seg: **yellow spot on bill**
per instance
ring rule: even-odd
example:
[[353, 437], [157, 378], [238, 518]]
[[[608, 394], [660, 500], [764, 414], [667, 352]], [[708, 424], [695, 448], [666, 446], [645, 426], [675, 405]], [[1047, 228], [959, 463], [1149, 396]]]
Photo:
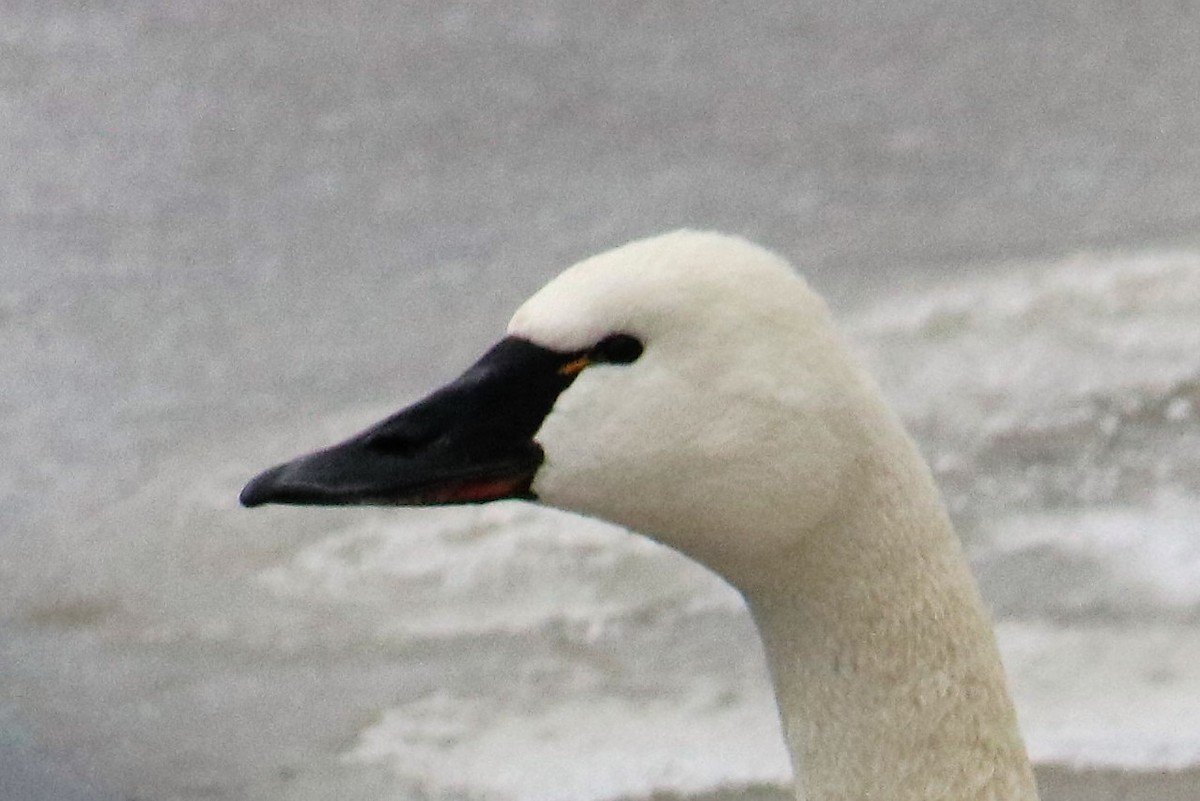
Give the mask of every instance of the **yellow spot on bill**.
[[569, 376], [574, 376], [583, 370], [590, 362], [589, 357], [585, 355], [571, 361], [560, 367], [558, 371], [560, 375]]

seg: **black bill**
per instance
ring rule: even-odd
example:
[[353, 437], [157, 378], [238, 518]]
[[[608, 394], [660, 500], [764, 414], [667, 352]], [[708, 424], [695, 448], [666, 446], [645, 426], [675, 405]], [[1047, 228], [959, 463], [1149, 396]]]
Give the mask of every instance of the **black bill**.
[[482, 502], [504, 498], [534, 498], [531, 486], [544, 454], [533, 438], [561, 392], [574, 380], [582, 355], [558, 353], [519, 339], [507, 338], [499, 342], [458, 379], [419, 402], [342, 443], [269, 469], [247, 483], [239, 499], [248, 508], [269, 503], [304, 505], [432, 505]]

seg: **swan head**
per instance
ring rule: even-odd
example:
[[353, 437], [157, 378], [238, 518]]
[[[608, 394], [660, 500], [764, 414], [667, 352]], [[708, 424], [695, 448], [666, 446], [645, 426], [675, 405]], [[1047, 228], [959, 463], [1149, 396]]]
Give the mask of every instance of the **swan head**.
[[864, 378], [833, 329], [824, 303], [781, 257], [741, 239], [707, 232], [680, 231], [631, 243], [575, 264], [534, 294], [512, 317], [506, 337], [456, 381], [348, 441], [268, 470], [245, 487], [242, 503], [430, 505], [523, 498], [617, 523], [658, 539], [719, 571], [735, 582], [784, 543], [780, 538], [815, 529], [839, 501], [864, 420]]

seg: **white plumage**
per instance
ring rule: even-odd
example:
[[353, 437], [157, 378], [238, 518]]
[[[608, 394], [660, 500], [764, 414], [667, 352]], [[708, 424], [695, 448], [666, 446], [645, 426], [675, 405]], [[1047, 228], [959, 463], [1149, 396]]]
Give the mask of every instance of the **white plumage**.
[[797, 796], [808, 801], [1000, 801], [1029, 801], [1037, 796], [988, 618], [925, 463], [874, 385], [835, 331], [824, 304], [781, 258], [742, 240], [711, 233], [681, 231], [633, 243], [581, 262], [550, 282], [515, 313], [508, 334], [556, 351], [578, 351], [617, 331], [639, 337], [646, 350], [634, 364], [589, 366], [559, 398], [535, 437], [547, 454], [532, 487], [542, 502], [627, 526], [680, 550], [721, 574], [744, 594], [763, 638], [798, 781]]
[[684, 231], [639, 241], [579, 263], [551, 282], [516, 311], [505, 338], [454, 382], [349, 440], [264, 471], [242, 490], [244, 504], [449, 504], [521, 497], [624, 525], [685, 553], [727, 579], [745, 598], [763, 639], [802, 801], [1033, 801], [1037, 795], [988, 619], [927, 467], [878, 390], [835, 331], [825, 305], [782, 259], [745, 241], [715, 234]]

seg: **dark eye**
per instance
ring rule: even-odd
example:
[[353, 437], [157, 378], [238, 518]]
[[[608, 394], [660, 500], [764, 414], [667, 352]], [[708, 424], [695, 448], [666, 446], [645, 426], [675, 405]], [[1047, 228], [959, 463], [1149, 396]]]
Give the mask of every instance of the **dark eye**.
[[595, 345], [589, 354], [592, 362], [603, 363], [628, 364], [639, 358], [643, 351], [643, 345], [638, 339], [628, 334], [619, 333], [608, 336]]

